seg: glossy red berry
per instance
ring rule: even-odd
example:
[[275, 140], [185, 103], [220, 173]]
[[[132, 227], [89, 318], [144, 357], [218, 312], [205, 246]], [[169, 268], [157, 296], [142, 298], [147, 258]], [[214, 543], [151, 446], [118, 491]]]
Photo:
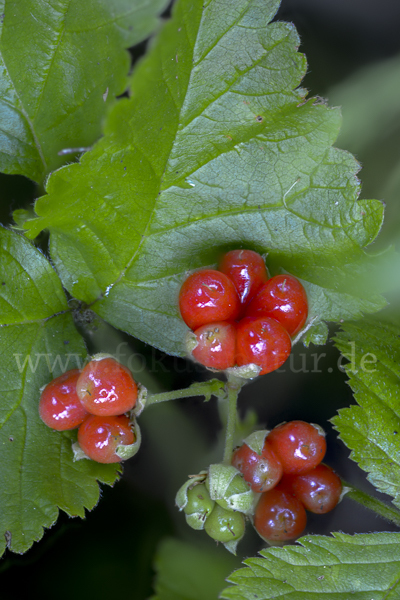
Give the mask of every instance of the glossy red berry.
[[244, 479], [250, 486], [252, 490], [257, 493], [264, 492], [275, 487], [282, 477], [282, 465], [267, 441], [264, 444], [261, 456], [254, 451], [245, 443], [234, 451], [232, 458], [232, 465], [242, 473]]
[[129, 369], [119, 363], [112, 356], [99, 359], [95, 359], [89, 362], [84, 368], [78, 379], [76, 388], [78, 396], [85, 409], [92, 414], [100, 416], [110, 416], [122, 414], [130, 410], [135, 406], [138, 394], [138, 389]]
[[301, 474], [311, 470], [315, 467], [323, 460], [326, 450], [326, 442], [323, 429], [313, 424], [302, 421], [296, 420], [289, 422], [280, 424], [269, 433], [267, 439], [273, 450], [280, 460], [285, 474]]
[[237, 327], [237, 350], [236, 361], [238, 366], [254, 363], [262, 368], [260, 374], [266, 374], [279, 368], [287, 359], [291, 351], [291, 338], [285, 329], [275, 320], [267, 317], [255, 318], [248, 317], [241, 320]]
[[128, 417], [124, 415], [101, 417], [103, 416], [90, 415], [82, 424], [79, 428], [78, 433], [78, 442], [81, 448], [86, 455], [93, 460], [100, 463], [110, 463], [121, 462], [121, 458], [116, 453], [118, 446], [132, 445], [135, 441], [135, 437], [130, 425]]
[[236, 353], [236, 326], [232, 323], [222, 321], [215, 323], [204, 325], [194, 331], [194, 335], [196, 339], [197, 345], [192, 352], [193, 357], [204, 366], [220, 370], [224, 370], [235, 365]]
[[76, 384], [80, 373], [80, 369], [73, 369], [52, 380], [42, 391], [39, 403], [39, 414], [44, 423], [53, 429], [60, 431], [73, 429], [79, 426], [88, 415], [81, 403], [76, 392]]
[[194, 331], [203, 325], [221, 321], [236, 320], [239, 315], [240, 309], [240, 300], [233, 282], [224, 274], [218, 271], [209, 269], [205, 269], [193, 273], [186, 279], [181, 288], [179, 296], [179, 306], [182, 318], [187, 325]]
[[302, 328], [306, 321], [308, 313], [308, 302], [305, 290], [301, 283], [294, 277], [290, 275], [278, 275], [270, 279], [259, 291], [247, 308], [245, 314], [246, 316], [257, 317], [266, 316], [277, 320], [288, 332], [292, 336], [296, 335]]
[[234, 250], [227, 253], [222, 257], [219, 266], [219, 270], [229, 277], [233, 282], [239, 295], [240, 301], [243, 307], [248, 304], [262, 286], [268, 279], [268, 273], [263, 259], [260, 254], [251, 250]]
[[297, 538], [305, 529], [307, 519], [305, 509], [299, 500], [295, 497], [281, 488], [278, 483], [278, 486], [262, 494], [256, 508], [254, 516], [254, 526], [257, 531], [266, 541], [275, 542], [285, 541]]
[[319, 464], [313, 469], [301, 475], [285, 475], [282, 483], [286, 489], [290, 490], [304, 506], [308, 511], [320, 514], [324, 514], [332, 510], [339, 502], [342, 491], [342, 484], [340, 478], [331, 468], [324, 464]]

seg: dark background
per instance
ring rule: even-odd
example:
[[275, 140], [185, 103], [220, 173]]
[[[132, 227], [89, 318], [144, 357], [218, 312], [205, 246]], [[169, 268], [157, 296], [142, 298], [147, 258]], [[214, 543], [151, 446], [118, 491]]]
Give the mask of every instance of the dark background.
[[[84, 520], [70, 519], [63, 513], [55, 526], [44, 534], [44, 538], [23, 556], [8, 554], [0, 563], [2, 595], [3, 599], [22, 597], [28, 583], [30, 595], [38, 594], [44, 600], [94, 597], [100, 600], [119, 594], [139, 600], [148, 598], [152, 591], [152, 561], [158, 543], [164, 536], [173, 535], [196, 543], [202, 533], [190, 531], [174, 506], [174, 495], [187, 475], [207, 466], [212, 460], [218, 460], [220, 424], [214, 400], [205, 405], [199, 398], [151, 408], [142, 417], [143, 445], [138, 455], [126, 463], [122, 480], [112, 488], [103, 487], [100, 503]], [[382, 237], [385, 242], [396, 238], [399, 227], [397, 168], [400, 164], [400, 107], [398, 113], [390, 87], [383, 87], [381, 96], [374, 83], [377, 73], [383, 72], [400, 53], [400, 3], [396, 0], [283, 0], [277, 18], [295, 23], [301, 38], [300, 50], [306, 54], [309, 66], [304, 85], [312, 94], [327, 98], [330, 104], [343, 106], [344, 126], [338, 145], [354, 152], [364, 167], [360, 175], [363, 182], [362, 197], [386, 198], [390, 224], [383, 230]], [[264, 377], [243, 389], [239, 404], [243, 417], [250, 408], [256, 410], [262, 423], [271, 428], [283, 420], [301, 419], [320, 423], [328, 432], [328, 462], [346, 479], [372, 493], [373, 489], [357, 466], [348, 459], [348, 451], [337, 439], [328, 421], [339, 408], [354, 402], [345, 375], [338, 367], [338, 353], [330, 342], [326, 347], [305, 349], [295, 346], [290, 369]], [[145, 356], [148, 371], [139, 370], [138, 377], [153, 390], [179, 388], [206, 377], [203, 370], [183, 361], [162, 354], [111, 329], [98, 321], [87, 329], [86, 336], [90, 351], [112, 351], [122, 342], [128, 342], [127, 354], [139, 352]], [[334, 512], [324, 516], [310, 517], [307, 532], [318, 533], [340, 530], [349, 533], [393, 529], [387, 523], [345, 498]], [[32, 202], [38, 192], [33, 184], [22, 177], [0, 175], [0, 223], [11, 224], [11, 212]], [[263, 546], [259, 538], [249, 529], [239, 548], [238, 565], [243, 556], [254, 555]], [[356, 128], [348, 115], [357, 114], [365, 104], [366, 119]], [[143, 44], [131, 52], [135, 60], [145, 49]], [[373, 93], [378, 99], [371, 110], [367, 107]], [[394, 106], [390, 121], [387, 117], [387, 105]], [[361, 77], [360, 87], [354, 91], [352, 84]], [[392, 182], [388, 199], [385, 193], [388, 180]], [[385, 126], [374, 128], [380, 118]], [[400, 72], [394, 69], [393, 80]]]

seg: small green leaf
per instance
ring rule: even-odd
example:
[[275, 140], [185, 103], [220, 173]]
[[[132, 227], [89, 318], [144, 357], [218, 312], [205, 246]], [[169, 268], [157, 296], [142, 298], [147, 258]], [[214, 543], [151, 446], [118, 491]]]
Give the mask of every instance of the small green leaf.
[[118, 476], [119, 467], [114, 465], [101, 465], [89, 460], [73, 463], [72, 443], [76, 437], [75, 432], [57, 432], [44, 425], [39, 416], [38, 407], [41, 387], [65, 370], [82, 365], [86, 352], [83, 342], [76, 330], [58, 277], [44, 256], [25, 238], [1, 227], [0, 232], [0, 351], [2, 358], [0, 369], [0, 443], [2, 450], [2, 467], [0, 471], [0, 553], [8, 546], [14, 552], [23, 552], [43, 536], [43, 527], [49, 527], [57, 520], [59, 507], [70, 515], [84, 517], [85, 509], [93, 509], [99, 498], [99, 487], [96, 480], [112, 484]]
[[111, 324], [171, 354], [184, 355], [187, 328], [180, 318], [177, 299], [180, 287], [189, 270], [215, 264], [223, 251], [237, 247], [253, 248], [266, 255], [271, 273], [286, 271], [300, 278], [306, 287], [310, 305], [309, 320], [321, 321], [359, 318], [363, 313], [376, 311], [386, 303], [374, 290], [366, 293], [355, 274], [367, 270], [369, 283], [376, 259], [369, 258], [364, 250], [378, 234], [383, 216], [383, 205], [377, 201], [358, 200], [360, 185], [355, 173], [360, 169], [352, 155], [332, 147], [340, 127], [340, 113], [305, 97], [305, 90], [298, 87], [306, 70], [306, 59], [296, 51], [300, 40], [292, 24], [277, 22], [267, 25], [278, 9], [279, 0], [241, 0], [232, 4], [231, 0], [180, 0], [175, 5], [173, 17], [164, 27], [144, 60], [140, 62], [132, 77], [132, 97], [119, 102], [109, 114], [105, 136], [78, 164], [67, 166], [49, 178], [46, 195], [34, 205], [38, 218], [24, 224], [33, 238], [45, 227], [51, 230], [51, 255], [65, 287], [74, 297], [92, 303], [92, 309]]
[[282, 548], [270, 548], [261, 552], [262, 558], [251, 558], [244, 561], [247, 566], [233, 573], [228, 580], [236, 586], [225, 589], [220, 597], [227, 600], [267, 600], [281, 598], [287, 600], [340, 600], [396, 600], [400, 595], [400, 533], [381, 533], [350, 536], [340, 533], [333, 533], [333, 537], [313, 536], [301, 538], [295, 546], [286, 546]]
[[161, 543], [155, 559], [155, 567], [157, 574], [155, 584], [156, 596], [151, 600], [216, 600], [226, 583], [225, 578], [238, 563], [234, 557], [221, 548], [218, 549], [212, 546], [203, 544], [199, 542], [194, 545], [170, 538]]
[[366, 319], [357, 323], [347, 323], [342, 326], [343, 332], [339, 333], [335, 340], [336, 345], [346, 359], [350, 361], [345, 368], [358, 406], [341, 409], [332, 421], [340, 437], [351, 450], [351, 458], [357, 462], [361, 468], [368, 472], [368, 478], [377, 489], [392, 496], [395, 505], [400, 508], [400, 350], [399, 329], [387, 323], [371, 319]]
[[57, 154], [65, 149], [82, 147], [81, 152], [100, 138], [102, 121], [111, 102], [126, 89], [130, 58], [124, 49], [146, 38], [157, 26], [156, 14], [166, 5], [166, 0], [60, 0], [42, 3], [35, 0], [0, 0], [1, 23], [0, 52], [0, 170], [5, 173], [22, 174], [38, 182], [48, 173], [65, 163], [65, 157]]

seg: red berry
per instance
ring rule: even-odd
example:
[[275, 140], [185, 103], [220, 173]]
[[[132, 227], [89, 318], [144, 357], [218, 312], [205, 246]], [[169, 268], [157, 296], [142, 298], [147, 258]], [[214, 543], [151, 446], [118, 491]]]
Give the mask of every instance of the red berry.
[[76, 384], [80, 373], [80, 369], [73, 369], [52, 380], [42, 391], [39, 403], [39, 414], [44, 423], [53, 429], [60, 431], [73, 429], [79, 426], [84, 420], [88, 414], [80, 401], [76, 392]]
[[308, 472], [301, 475], [285, 475], [282, 484], [296, 496], [308, 511], [315, 513], [322, 514], [329, 512], [338, 504], [342, 490], [342, 484], [340, 478], [331, 468], [324, 464], [319, 464], [315, 468]]
[[216, 322], [223, 321], [236, 320], [239, 315], [240, 307], [240, 301], [233, 282], [224, 274], [218, 271], [209, 269], [205, 269], [193, 273], [186, 279], [181, 288], [179, 296], [179, 306], [182, 318], [187, 325], [193, 330], [198, 329], [200, 326]]
[[276, 321], [270, 318], [253, 318], [249, 317], [241, 320], [237, 327], [237, 350], [236, 361], [238, 366], [241, 366], [253, 363], [261, 367], [261, 375], [278, 369], [287, 359], [291, 351], [291, 338], [285, 329]]
[[273, 450], [280, 460], [285, 474], [301, 474], [311, 470], [315, 467], [323, 460], [326, 450], [326, 440], [322, 429], [315, 425], [297, 420], [280, 424], [270, 432], [267, 438]]
[[282, 476], [282, 465], [266, 440], [263, 447], [261, 456], [254, 451], [245, 443], [234, 451], [232, 458], [232, 465], [236, 467], [242, 474], [244, 479], [250, 486], [252, 490], [257, 493], [264, 492], [276, 486]]
[[239, 295], [240, 301], [243, 307], [248, 304], [262, 286], [268, 279], [268, 273], [263, 258], [256, 252], [249, 250], [234, 250], [225, 254], [222, 258], [219, 265], [219, 270], [229, 277], [233, 282]]
[[101, 359], [95, 359], [89, 362], [84, 368], [77, 382], [77, 393], [83, 405], [88, 412], [95, 415], [104, 416], [120, 415], [132, 409], [136, 403], [138, 392], [137, 385], [128, 369], [111, 357], [106, 357]]
[[130, 425], [128, 416], [123, 415], [106, 417], [102, 416], [90, 415], [82, 424], [79, 428], [78, 433], [78, 442], [81, 448], [86, 455], [93, 460], [100, 463], [114, 463], [123, 460], [116, 454], [117, 446], [123, 446], [134, 444], [135, 437]]
[[254, 526], [257, 531], [265, 540], [273, 542], [285, 541], [297, 538], [305, 529], [307, 519], [305, 509], [299, 500], [289, 493], [285, 491], [278, 486], [262, 494], [256, 508], [254, 516]]
[[292, 336], [298, 333], [304, 325], [308, 314], [308, 305], [307, 296], [304, 288], [300, 282], [294, 277], [290, 275], [279, 275], [271, 278], [261, 289], [246, 309], [245, 316], [257, 317], [266, 316], [277, 320], [288, 332]]
[[234, 324], [222, 321], [202, 326], [194, 331], [196, 337], [197, 345], [192, 352], [193, 357], [200, 363], [207, 367], [222, 370], [235, 366], [236, 348], [236, 328]]

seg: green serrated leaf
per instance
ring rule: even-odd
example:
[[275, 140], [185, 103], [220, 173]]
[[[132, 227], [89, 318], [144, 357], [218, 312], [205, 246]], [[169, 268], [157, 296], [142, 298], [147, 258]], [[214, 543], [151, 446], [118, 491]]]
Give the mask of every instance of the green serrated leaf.
[[218, 549], [209, 545], [203, 545], [198, 542], [196, 546], [167, 537], [160, 545], [155, 560], [155, 566], [157, 573], [155, 584], [156, 598], [160, 600], [216, 600], [226, 583], [225, 578], [233, 568], [237, 565], [237, 561], [222, 548]]
[[334, 532], [332, 537], [314, 536], [304, 537], [298, 540], [299, 544], [280, 548], [270, 548], [261, 552], [262, 558], [250, 558], [243, 562], [248, 566], [233, 573], [228, 579], [234, 586], [223, 591], [220, 597], [229, 600], [246, 600], [283, 598], [289, 600], [319, 600], [323, 598], [327, 600], [396, 600], [400, 595], [400, 533], [385, 533], [365, 534], [352, 536]]
[[0, 170], [5, 173], [24, 175], [38, 182], [48, 173], [65, 163], [65, 156], [57, 155], [61, 150], [90, 147], [100, 136], [102, 121], [111, 102], [126, 89], [130, 58], [124, 49], [137, 43], [149, 35], [157, 25], [156, 15], [166, 4], [166, 0], [53, 0], [46, 2], [31, 0], [0, 0]]
[[1, 403], [0, 410], [0, 443], [2, 450], [2, 468], [0, 472], [0, 552], [7, 546], [14, 552], [23, 552], [43, 536], [43, 528], [51, 526], [56, 520], [60, 508], [72, 516], [84, 517], [85, 509], [92, 509], [100, 498], [97, 480], [110, 484], [115, 482], [120, 467], [113, 465], [102, 465], [89, 461], [73, 462], [72, 442], [76, 437], [75, 432], [57, 432], [44, 425], [39, 416], [38, 405], [41, 387], [65, 370], [81, 366], [86, 352], [83, 342], [76, 330], [58, 277], [44, 256], [27, 239], [1, 227], [0, 232], [0, 351], [1, 355], [0, 380]]
[[347, 323], [342, 326], [343, 330], [335, 339], [335, 343], [343, 355], [350, 361], [345, 368], [358, 406], [341, 409], [332, 421], [340, 437], [351, 450], [351, 458], [357, 462], [361, 468], [368, 472], [368, 478], [377, 489], [392, 496], [394, 505], [400, 508], [400, 344], [398, 327], [372, 319], [367, 319], [357, 323]]
[[297, 52], [299, 39], [292, 24], [277, 22], [268, 25], [279, 5], [279, 0], [241, 0], [233, 4], [228, 0], [178, 0], [173, 17], [164, 27], [146, 58], [139, 64], [132, 78], [132, 98], [117, 103], [108, 118], [105, 137], [79, 163], [62, 169], [48, 180], [47, 194], [36, 202], [37, 219], [24, 224], [33, 238], [45, 227], [51, 230], [51, 255], [65, 287], [74, 297], [93, 303], [92, 308], [109, 323], [171, 354], [185, 355], [184, 341], [187, 330], [180, 317], [177, 302], [179, 288], [189, 270], [215, 264], [221, 252], [236, 247], [252, 248], [266, 255], [271, 272], [283, 270], [301, 278], [307, 289], [312, 322], [358, 318], [365, 312], [374, 312], [386, 304], [374, 291], [366, 294], [354, 273], [361, 270], [371, 272], [376, 259], [368, 258], [364, 249], [376, 236], [382, 223], [383, 207], [379, 201], [358, 200], [360, 185], [356, 176], [359, 166], [351, 155], [331, 147], [340, 127], [340, 113], [305, 97], [305, 91], [298, 87], [307, 67], [304, 57]]

